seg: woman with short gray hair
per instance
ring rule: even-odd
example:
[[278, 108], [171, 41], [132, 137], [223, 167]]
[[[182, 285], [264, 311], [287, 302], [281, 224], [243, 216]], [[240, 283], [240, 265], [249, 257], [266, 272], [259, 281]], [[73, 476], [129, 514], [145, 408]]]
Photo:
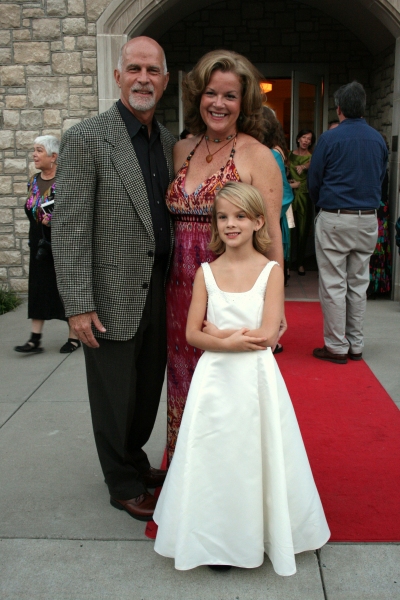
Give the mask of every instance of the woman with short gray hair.
[[[29, 235], [30, 256], [29, 269], [28, 308], [28, 318], [32, 319], [32, 327], [31, 338], [23, 345], [14, 347], [15, 351], [22, 353], [39, 353], [43, 351], [41, 344], [42, 329], [45, 321], [53, 319], [66, 320], [64, 309], [57, 287], [54, 265], [51, 249], [51, 232], [50, 227], [56, 187], [55, 181], [59, 148], [59, 141], [55, 136], [49, 135], [36, 137], [34, 144], [33, 158], [36, 168], [40, 170], [32, 176], [28, 184], [28, 198], [25, 204], [25, 211], [30, 222]], [[60, 349], [60, 353], [71, 353], [81, 345], [70, 328], [68, 341]]]

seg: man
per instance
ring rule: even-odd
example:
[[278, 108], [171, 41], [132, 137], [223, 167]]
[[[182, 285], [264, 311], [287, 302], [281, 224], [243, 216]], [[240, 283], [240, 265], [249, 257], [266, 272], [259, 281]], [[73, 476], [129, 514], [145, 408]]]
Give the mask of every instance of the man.
[[166, 327], [164, 285], [173, 241], [173, 233], [164, 198], [167, 187], [173, 176], [172, 149], [176, 139], [154, 119], [156, 105], [167, 85], [169, 76], [162, 48], [151, 38], [137, 37], [124, 44], [114, 77], [120, 89], [120, 100], [107, 112], [78, 124], [67, 131], [62, 140], [57, 178], [57, 198], [53, 226], [53, 249], [59, 290], [64, 302], [68, 321], [84, 345], [90, 406], [97, 450], [113, 506], [140, 520], [150, 520], [157, 502], [147, 489], [162, 485], [166, 472], [151, 468], [143, 447], [149, 438], [156, 418], [166, 365]]
[[361, 360], [363, 348], [363, 323], [366, 306], [366, 292], [369, 282], [369, 261], [376, 244], [378, 231], [376, 214], [381, 198], [381, 185], [385, 174], [387, 161], [387, 150], [382, 136], [364, 121], [366, 98], [363, 86], [355, 81], [339, 88], [334, 97], [340, 123], [338, 127], [321, 135], [311, 161], [308, 177], [308, 187], [311, 198], [319, 209], [315, 228], [316, 254], [319, 271], [319, 295], [324, 317], [324, 347], [314, 349], [313, 354], [316, 358], [339, 364], [346, 364], [348, 359]]

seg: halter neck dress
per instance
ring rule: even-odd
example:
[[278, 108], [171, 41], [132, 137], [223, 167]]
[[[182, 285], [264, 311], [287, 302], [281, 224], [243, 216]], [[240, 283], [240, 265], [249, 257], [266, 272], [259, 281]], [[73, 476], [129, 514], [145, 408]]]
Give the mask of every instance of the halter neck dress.
[[227, 163], [202, 183], [190, 195], [185, 192], [186, 175], [192, 158], [203, 138], [201, 138], [186, 160], [167, 190], [166, 203], [174, 221], [175, 237], [175, 246], [166, 293], [167, 297], [167, 321], [168, 355], [167, 369], [168, 421], [167, 444], [168, 464], [172, 458], [189, 388], [194, 370], [202, 352], [187, 343], [185, 334], [188, 311], [191, 300], [193, 283], [196, 272], [203, 262], [212, 262], [216, 257], [208, 248], [211, 235], [211, 213], [216, 193], [229, 181], [239, 181], [240, 178], [234, 162], [236, 137], [233, 141], [232, 149]]

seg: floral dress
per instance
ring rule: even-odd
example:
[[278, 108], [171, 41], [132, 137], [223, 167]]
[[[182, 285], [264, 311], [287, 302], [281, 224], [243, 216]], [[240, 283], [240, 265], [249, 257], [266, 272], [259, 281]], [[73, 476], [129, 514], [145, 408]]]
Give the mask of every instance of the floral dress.
[[191, 300], [193, 283], [196, 272], [202, 263], [213, 261], [216, 257], [208, 248], [211, 235], [211, 213], [216, 193], [229, 181], [240, 181], [234, 161], [236, 138], [233, 143], [232, 151], [226, 164], [204, 182], [191, 194], [185, 192], [185, 180], [190, 161], [202, 139], [200, 141], [189, 155], [167, 190], [166, 203], [174, 221], [175, 237], [175, 246], [167, 289], [167, 320], [168, 354], [167, 370], [168, 378], [167, 386], [168, 400], [168, 431], [167, 440], [168, 462], [172, 459], [189, 388], [194, 371], [202, 352], [188, 344], [186, 340], [186, 323]]
[[28, 318], [42, 320], [58, 319], [65, 320], [65, 314], [63, 305], [57, 289], [56, 276], [53, 259], [50, 251], [42, 260], [36, 259], [39, 241], [44, 237], [49, 243], [51, 239], [51, 228], [41, 224], [45, 215], [41, 208], [42, 203], [55, 194], [56, 184], [50, 180], [48, 189], [41, 193], [39, 183], [41, 188], [46, 187], [38, 172], [30, 180], [28, 184], [28, 196], [25, 206], [25, 211], [30, 223], [29, 234], [30, 259], [29, 264], [28, 301]]

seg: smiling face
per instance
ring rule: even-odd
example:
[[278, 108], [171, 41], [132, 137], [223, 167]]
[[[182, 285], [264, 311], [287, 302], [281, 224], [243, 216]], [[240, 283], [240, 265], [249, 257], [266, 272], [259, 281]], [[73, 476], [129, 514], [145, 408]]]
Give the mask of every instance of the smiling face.
[[210, 80], [201, 97], [200, 106], [200, 111], [201, 117], [207, 128], [207, 132], [217, 137], [225, 137], [236, 132], [236, 124], [241, 110], [242, 88], [239, 78], [235, 73], [217, 70], [212, 73]]
[[37, 169], [46, 171], [51, 169], [57, 157], [56, 153], [52, 153], [49, 157], [43, 145], [38, 144], [34, 144], [34, 148], [32, 157], [36, 168]]
[[121, 69], [116, 69], [114, 73], [115, 79], [121, 91], [121, 101], [142, 122], [147, 122], [152, 119], [157, 104], [168, 84], [169, 74], [164, 72], [164, 55], [162, 49], [155, 41], [145, 37], [140, 37], [132, 40], [126, 44], [123, 52]]
[[312, 143], [312, 135], [313, 134], [309, 133], [302, 136], [298, 139], [299, 148], [303, 150], [308, 150]]
[[218, 233], [221, 240], [227, 247], [237, 248], [247, 245], [253, 245], [253, 233], [261, 228], [264, 222], [263, 215], [254, 220], [250, 219], [242, 209], [224, 198], [218, 198], [216, 208], [216, 218]]

